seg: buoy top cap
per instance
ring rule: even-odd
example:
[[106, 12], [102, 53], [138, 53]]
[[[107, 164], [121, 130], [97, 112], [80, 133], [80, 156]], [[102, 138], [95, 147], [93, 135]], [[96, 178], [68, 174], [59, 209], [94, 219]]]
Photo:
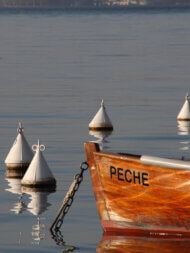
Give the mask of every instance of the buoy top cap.
[[22, 122], [19, 122], [19, 126], [17, 130], [18, 133], [20, 133], [24, 132], [24, 128], [22, 126]]
[[187, 93], [185, 98], [187, 99], [185, 100], [189, 100], [189, 98], [190, 98], [188, 93]]
[[104, 100], [102, 98], [101, 107], [105, 108], [103, 107], [105, 107], [104, 104]]
[[32, 150], [36, 152], [36, 151], [41, 150], [39, 151], [44, 151], [46, 149], [45, 145], [41, 144], [40, 145], [40, 141], [38, 138], [38, 143], [33, 145], [32, 146]]

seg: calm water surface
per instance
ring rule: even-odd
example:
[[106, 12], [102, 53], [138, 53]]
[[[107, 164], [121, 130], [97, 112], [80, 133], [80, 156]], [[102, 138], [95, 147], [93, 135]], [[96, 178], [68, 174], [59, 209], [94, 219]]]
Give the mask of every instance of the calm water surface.
[[[148, 252], [148, 248], [152, 252], [189, 252], [190, 241], [147, 240], [147, 238], [109, 237], [103, 234], [98, 216], [88, 171], [84, 176], [84, 180], [61, 229], [62, 241], [58, 244], [52, 239], [49, 228], [66, 193], [74, 176], [79, 170], [80, 163], [85, 160], [83, 145], [85, 141], [98, 141], [104, 150], [163, 156], [190, 156], [189, 124], [177, 124], [176, 117], [183, 103], [186, 93], [190, 92], [189, 75], [190, 55], [189, 10], [172, 10], [92, 11], [0, 11], [0, 147], [0, 159], [1, 163], [0, 176], [0, 252], [6, 253], [28, 252], [26, 253], [43, 252], [51, 253], [62, 252], [68, 246], [75, 246], [75, 252], [110, 252], [110, 248], [114, 248], [114, 252]], [[46, 147], [44, 155], [57, 181], [57, 190], [53, 193], [34, 193], [21, 188], [19, 180], [6, 180], [4, 160], [16, 137], [18, 121], [22, 121], [25, 131], [25, 135], [30, 145], [36, 143], [38, 138]], [[87, 126], [99, 108], [102, 99], [104, 99], [106, 108], [115, 128], [102, 144], [101, 137], [89, 132]]]

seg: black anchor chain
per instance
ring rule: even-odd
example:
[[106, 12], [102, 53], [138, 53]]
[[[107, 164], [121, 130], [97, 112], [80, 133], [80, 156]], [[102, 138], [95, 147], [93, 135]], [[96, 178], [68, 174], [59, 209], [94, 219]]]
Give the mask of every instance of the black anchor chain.
[[59, 231], [63, 223], [63, 220], [65, 216], [68, 212], [73, 202], [74, 196], [75, 194], [78, 190], [80, 185], [83, 180], [83, 173], [88, 169], [88, 165], [87, 162], [83, 162], [80, 166], [80, 173], [76, 174], [74, 180], [69, 189], [66, 195], [58, 212], [50, 228], [51, 232], [54, 228], [55, 231]]

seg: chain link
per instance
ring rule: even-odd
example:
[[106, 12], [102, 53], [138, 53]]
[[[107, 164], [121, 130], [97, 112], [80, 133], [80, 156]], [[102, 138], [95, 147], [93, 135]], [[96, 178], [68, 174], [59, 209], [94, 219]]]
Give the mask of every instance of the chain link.
[[80, 166], [80, 173], [76, 174], [74, 180], [69, 189], [64, 199], [56, 217], [50, 228], [51, 232], [53, 228], [53, 226], [55, 231], [59, 231], [63, 223], [63, 220], [65, 216], [68, 212], [73, 202], [75, 193], [78, 191], [80, 185], [83, 180], [83, 173], [88, 169], [88, 165], [87, 162], [83, 162]]

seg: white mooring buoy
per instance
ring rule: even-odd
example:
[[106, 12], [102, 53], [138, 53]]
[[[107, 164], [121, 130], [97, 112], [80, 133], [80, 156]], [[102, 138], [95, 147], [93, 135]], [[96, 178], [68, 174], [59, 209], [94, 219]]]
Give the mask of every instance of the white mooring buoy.
[[110, 119], [109, 118], [107, 114], [106, 109], [104, 105], [104, 101], [102, 100], [100, 109], [99, 110], [96, 114], [92, 120], [89, 125], [89, 129], [92, 130], [97, 130], [101, 131], [104, 130], [104, 131], [108, 130], [110, 130], [108, 131], [113, 130], [113, 126]]
[[9, 178], [22, 178], [28, 167], [33, 157], [33, 153], [23, 133], [23, 129], [22, 124], [20, 121], [18, 130], [17, 128], [18, 134], [5, 160], [5, 163], [7, 167], [6, 176]]
[[48, 165], [44, 158], [43, 154], [41, 152], [45, 150], [45, 146], [40, 144], [39, 139], [37, 146], [36, 144], [32, 146], [33, 151], [37, 151], [36, 152], [33, 159], [32, 159], [31, 163], [26, 172], [21, 182], [22, 186], [30, 187], [43, 188], [48, 188], [55, 187], [56, 183], [56, 181], [51, 171], [50, 170]]
[[190, 121], [190, 99], [188, 94], [187, 93], [185, 100], [185, 101], [177, 117], [177, 120], [180, 121]]

